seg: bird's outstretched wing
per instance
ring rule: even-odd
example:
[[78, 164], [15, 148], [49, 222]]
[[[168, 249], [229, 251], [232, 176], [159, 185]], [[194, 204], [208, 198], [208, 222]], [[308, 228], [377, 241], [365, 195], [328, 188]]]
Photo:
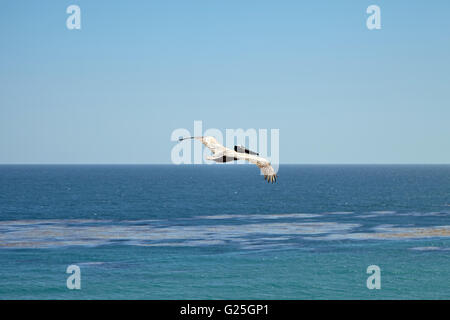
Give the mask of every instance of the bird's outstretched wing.
[[[264, 179], [269, 183], [274, 183], [277, 179], [277, 175], [275, 171], [268, 160], [262, 157], [250, 154], [234, 152], [233, 151], [233, 157], [237, 160], [245, 160], [257, 165], [260, 169], [262, 174], [264, 175]], [[226, 152], [225, 154], [229, 156], [232, 156], [231, 152]]]
[[216, 153], [211, 156], [209, 156], [205, 159], [210, 160], [220, 163], [230, 162], [238, 159], [233, 156], [226, 155], [228, 154], [226, 153]]
[[264, 179], [268, 181], [266, 182], [272, 182], [272, 183], [276, 182], [277, 178], [277, 175], [275, 171], [268, 161], [268, 163], [266, 164], [260, 164], [262, 165], [257, 164], [261, 171], [264, 175]]
[[235, 145], [234, 147], [234, 151], [241, 153], [246, 153], [254, 155], [259, 155], [259, 153], [255, 152], [252, 151], [248, 149], [243, 146], [239, 146]]

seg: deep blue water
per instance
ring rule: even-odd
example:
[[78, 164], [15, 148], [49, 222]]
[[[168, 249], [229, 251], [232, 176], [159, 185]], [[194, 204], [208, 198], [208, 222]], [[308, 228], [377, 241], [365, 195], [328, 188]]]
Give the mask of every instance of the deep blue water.
[[[319, 165], [315, 166], [285, 165], [280, 166], [278, 184], [267, 184], [256, 167], [249, 165], [171, 166], [156, 165], [138, 166], [13, 166], [0, 166], [0, 298], [5, 299], [241, 299], [393, 299], [450, 299], [450, 165], [416, 166]], [[81, 290], [69, 290], [66, 286], [66, 267], [73, 264], [81, 268]], [[378, 265], [381, 269], [381, 290], [369, 290], [366, 286], [368, 265]]]

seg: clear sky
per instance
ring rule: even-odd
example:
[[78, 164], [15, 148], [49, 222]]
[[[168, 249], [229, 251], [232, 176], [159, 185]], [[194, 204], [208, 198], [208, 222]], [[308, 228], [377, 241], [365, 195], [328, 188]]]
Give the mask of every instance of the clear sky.
[[[110, 1], [74, 0], [32, 1], [8, 0], [1, 2], [0, 21], [0, 163], [169, 163], [172, 146], [169, 135], [177, 128], [193, 129], [193, 120], [202, 120], [204, 128], [232, 129], [243, 128], [280, 129], [280, 163], [450, 163], [450, 1], [398, 0], [347, 1], [185, 0]], [[66, 9], [71, 3], [81, 7], [81, 30], [68, 30]], [[381, 7], [381, 30], [368, 30], [366, 9], [371, 3]]]

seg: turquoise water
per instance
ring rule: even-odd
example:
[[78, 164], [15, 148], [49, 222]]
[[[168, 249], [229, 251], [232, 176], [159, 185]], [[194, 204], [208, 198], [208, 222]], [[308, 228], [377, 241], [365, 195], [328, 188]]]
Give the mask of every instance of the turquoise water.
[[[0, 166], [0, 299], [345, 299], [450, 299], [450, 166], [280, 166], [278, 184], [268, 185], [253, 166], [214, 165], [210, 166]], [[69, 290], [66, 286], [66, 267], [73, 264], [81, 268], [81, 290]], [[369, 290], [366, 286], [368, 265], [378, 265], [381, 269], [381, 290]]]

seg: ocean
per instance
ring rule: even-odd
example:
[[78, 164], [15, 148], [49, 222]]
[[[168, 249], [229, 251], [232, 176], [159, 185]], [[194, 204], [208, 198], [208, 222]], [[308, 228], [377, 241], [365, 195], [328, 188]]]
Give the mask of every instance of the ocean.
[[[280, 165], [278, 183], [268, 185], [254, 165], [0, 165], [0, 299], [450, 299], [450, 165]], [[68, 289], [66, 268], [71, 265], [79, 266], [80, 289]], [[366, 269], [374, 265], [379, 267], [378, 279], [379, 289], [369, 289], [367, 279], [373, 275]]]

